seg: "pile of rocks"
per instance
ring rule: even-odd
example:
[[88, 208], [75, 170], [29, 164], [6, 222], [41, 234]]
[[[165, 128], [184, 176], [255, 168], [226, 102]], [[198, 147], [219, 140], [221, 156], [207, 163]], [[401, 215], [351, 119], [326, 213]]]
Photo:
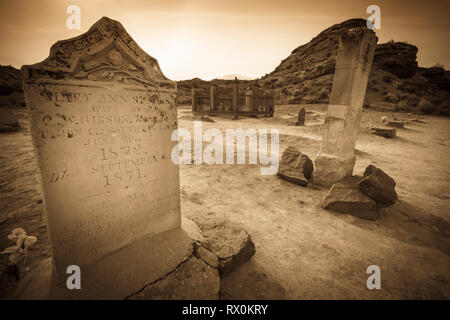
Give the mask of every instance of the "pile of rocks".
[[364, 219], [375, 220], [381, 216], [385, 208], [393, 205], [398, 198], [395, 188], [396, 183], [392, 178], [380, 169], [370, 164], [366, 169], [363, 176], [354, 176], [345, 178], [333, 185], [322, 203], [321, 207], [325, 209], [341, 213], [347, 213]]

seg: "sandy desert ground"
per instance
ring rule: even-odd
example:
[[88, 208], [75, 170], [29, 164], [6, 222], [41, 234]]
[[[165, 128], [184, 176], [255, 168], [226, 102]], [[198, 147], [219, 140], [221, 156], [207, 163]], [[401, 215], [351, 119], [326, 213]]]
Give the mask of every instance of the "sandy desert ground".
[[[260, 165], [180, 165], [182, 215], [187, 217], [197, 215], [219, 215], [242, 224], [250, 234], [256, 246], [256, 253], [250, 261], [221, 281], [221, 298], [228, 299], [450, 299], [450, 162], [450, 118], [424, 116], [424, 123], [410, 123], [403, 129], [397, 129], [397, 139], [388, 139], [370, 134], [366, 127], [368, 123], [380, 124], [380, 117], [386, 113], [365, 109], [358, 140], [354, 174], [362, 174], [367, 164], [374, 164], [395, 179], [399, 200], [377, 221], [362, 220], [349, 215], [334, 213], [321, 209], [320, 204], [328, 190], [312, 185], [305, 188], [280, 179], [276, 175], [266, 176], [260, 174]], [[13, 227], [21, 227], [38, 239], [21, 272], [27, 273], [51, 254], [42, 204], [42, 194], [25, 111], [13, 111], [19, 116], [21, 125], [24, 129], [18, 132], [0, 134], [0, 249], [9, 246], [7, 235]], [[312, 159], [319, 150], [323, 126], [323, 115], [326, 105], [307, 105], [308, 116], [306, 126], [298, 127], [294, 126], [299, 105], [277, 106], [274, 118], [242, 118], [238, 121], [223, 117], [213, 117], [214, 122], [203, 122], [203, 129], [218, 128], [224, 135], [227, 128], [280, 129], [280, 153], [291, 144]], [[373, 264], [381, 267], [381, 290], [368, 290], [366, 268]], [[178, 108], [179, 128], [193, 129], [193, 118], [189, 106]], [[10, 276], [4, 276], [0, 281], [0, 297], [7, 298], [15, 288], [17, 282]]]

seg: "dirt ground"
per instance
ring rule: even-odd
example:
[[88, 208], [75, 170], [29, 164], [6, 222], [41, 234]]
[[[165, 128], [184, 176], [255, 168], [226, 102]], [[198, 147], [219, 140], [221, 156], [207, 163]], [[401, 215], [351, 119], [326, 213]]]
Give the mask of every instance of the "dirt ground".
[[[365, 109], [356, 149], [355, 174], [362, 174], [367, 164], [374, 164], [395, 179], [399, 200], [378, 221], [366, 221], [348, 215], [329, 212], [319, 207], [328, 190], [312, 185], [305, 188], [280, 179], [275, 175], [260, 175], [260, 165], [180, 165], [182, 216], [217, 214], [242, 224], [250, 234], [256, 246], [256, 254], [250, 261], [221, 281], [222, 298], [228, 299], [450, 299], [450, 165], [450, 118], [424, 116], [424, 123], [412, 123], [397, 129], [397, 139], [388, 139], [370, 134], [366, 127], [368, 123], [380, 124], [380, 117], [387, 114]], [[0, 134], [0, 249], [10, 245], [6, 237], [13, 227], [23, 227], [28, 234], [37, 236], [38, 240], [21, 272], [26, 273], [51, 254], [41, 200], [42, 195], [25, 112], [17, 112], [24, 131]], [[306, 105], [308, 123], [301, 127], [294, 126], [299, 105], [277, 106], [274, 118], [242, 118], [238, 121], [223, 117], [213, 117], [214, 122], [203, 122], [203, 131], [209, 128], [218, 128], [224, 135], [227, 128], [280, 129], [280, 153], [291, 144], [313, 159], [319, 149], [323, 128], [323, 115], [326, 105]], [[366, 267], [377, 264], [381, 269], [381, 290], [368, 290]], [[178, 108], [179, 128], [193, 129], [193, 117], [188, 106]], [[7, 298], [17, 284], [11, 276], [4, 276], [0, 282], [0, 297]]]

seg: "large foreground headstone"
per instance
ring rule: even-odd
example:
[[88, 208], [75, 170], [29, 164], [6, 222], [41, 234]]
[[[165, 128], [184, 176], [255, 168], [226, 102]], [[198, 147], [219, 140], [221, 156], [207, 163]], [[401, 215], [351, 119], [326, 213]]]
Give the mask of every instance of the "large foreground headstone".
[[330, 186], [345, 177], [351, 176], [355, 161], [354, 150], [361, 118], [363, 103], [377, 39], [374, 32], [367, 28], [353, 28], [345, 31], [341, 38], [339, 50], [336, 62], [335, 72], [330, 100], [325, 121], [328, 126], [322, 139], [321, 148], [315, 159], [313, 180], [319, 185]]
[[71, 39], [57, 42], [51, 49], [50, 56], [41, 63], [23, 67], [24, 88], [27, 103], [31, 116], [31, 133], [41, 172], [49, 230], [53, 248], [54, 267], [58, 278], [65, 283], [67, 266], [75, 265], [81, 266], [82, 276], [85, 289], [94, 292], [93, 297], [102, 297], [101, 288], [95, 288], [95, 281], [105, 292], [109, 290], [107, 297], [118, 298], [130, 291], [136, 290], [142, 282], [153, 281], [176, 265], [190, 244], [187, 236], [181, 234], [181, 224], [178, 167], [171, 161], [171, 150], [176, 142], [171, 142], [171, 134], [177, 127], [175, 100], [176, 84], [163, 75], [156, 60], [143, 51], [127, 33], [119, 22], [103, 17], [84, 34]]

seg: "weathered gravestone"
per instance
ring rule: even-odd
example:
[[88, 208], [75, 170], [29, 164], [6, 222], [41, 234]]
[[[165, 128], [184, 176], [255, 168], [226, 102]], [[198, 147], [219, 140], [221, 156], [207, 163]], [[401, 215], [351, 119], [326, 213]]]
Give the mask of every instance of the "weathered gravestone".
[[370, 71], [377, 40], [374, 32], [367, 28], [353, 28], [345, 31], [341, 36], [330, 100], [325, 121], [327, 128], [323, 136], [320, 150], [314, 161], [314, 172], [313, 179], [318, 185], [329, 186], [345, 177], [351, 176], [355, 161], [354, 150], [362, 113], [362, 107], [365, 95], [368, 78]]
[[41, 63], [22, 67], [26, 100], [31, 116], [31, 133], [41, 172], [49, 230], [53, 249], [54, 270], [63, 288], [67, 279], [66, 268], [71, 265], [78, 265], [81, 269], [82, 291], [85, 298], [122, 298], [139, 290], [146, 284], [156, 280], [174, 268], [186, 254], [191, 242], [180, 227], [179, 170], [171, 159], [171, 151], [176, 142], [171, 142], [171, 134], [177, 127], [175, 100], [176, 83], [167, 79], [161, 71], [157, 61], [142, 50], [127, 33], [119, 22], [103, 17], [83, 35], [59, 42], [52, 46], [49, 57]]
[[306, 115], [305, 108], [301, 108], [298, 113], [298, 117], [296, 122], [296, 126], [303, 126], [305, 123], [305, 117]]

